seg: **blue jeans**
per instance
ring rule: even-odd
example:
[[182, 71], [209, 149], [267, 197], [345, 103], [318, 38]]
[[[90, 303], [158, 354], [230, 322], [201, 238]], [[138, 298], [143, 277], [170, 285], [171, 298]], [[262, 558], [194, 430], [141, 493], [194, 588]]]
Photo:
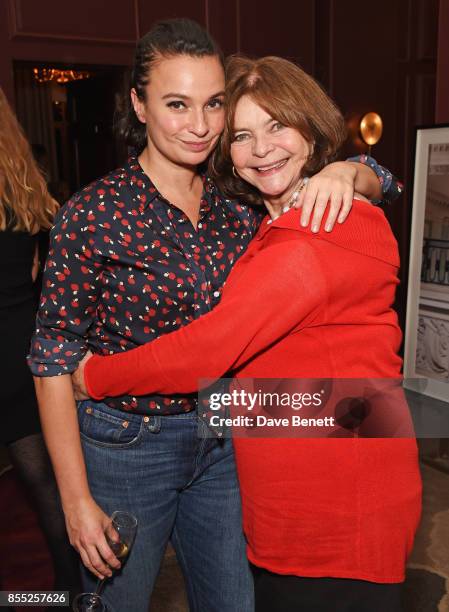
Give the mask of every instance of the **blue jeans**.
[[[78, 415], [82, 442], [91, 493], [101, 508], [109, 515], [115, 510], [128, 510], [138, 518], [137, 536], [129, 557], [122, 570], [106, 583], [103, 594], [109, 612], [147, 612], [152, 591], [168, 541], [171, 540], [184, 575], [191, 612], [254, 612], [253, 583], [245, 551], [246, 545], [242, 531], [240, 497], [233, 452], [232, 441], [198, 437], [198, 419], [196, 413], [168, 416], [145, 416], [125, 413], [110, 408], [103, 403], [87, 400], [78, 403]], [[96, 578], [85, 569], [84, 573], [85, 591], [95, 590]]]

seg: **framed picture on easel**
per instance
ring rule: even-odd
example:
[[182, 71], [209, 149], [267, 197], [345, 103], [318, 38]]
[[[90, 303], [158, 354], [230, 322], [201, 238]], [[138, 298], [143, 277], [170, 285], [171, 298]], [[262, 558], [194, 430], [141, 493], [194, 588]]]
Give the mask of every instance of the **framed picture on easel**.
[[416, 143], [410, 252], [405, 343], [404, 373], [408, 387], [440, 400], [449, 402], [449, 125], [437, 125], [429, 127], [418, 127], [416, 131]]

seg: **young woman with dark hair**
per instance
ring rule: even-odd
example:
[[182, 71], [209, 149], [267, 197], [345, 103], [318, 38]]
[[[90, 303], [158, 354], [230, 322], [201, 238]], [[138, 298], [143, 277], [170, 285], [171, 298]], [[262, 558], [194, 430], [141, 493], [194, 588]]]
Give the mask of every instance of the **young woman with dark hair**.
[[[35, 376], [44, 432], [57, 477], [71, 541], [80, 554], [84, 565], [97, 577], [107, 576], [120, 565], [103, 537], [109, 514], [118, 508], [135, 513], [140, 524], [134, 548], [123, 569], [103, 591], [110, 612], [145, 612], [167, 543], [171, 539], [184, 574], [191, 610], [206, 612], [250, 612], [253, 608], [253, 590], [241, 527], [240, 499], [231, 440], [198, 439], [199, 422], [195, 394], [124, 396], [76, 406], [70, 377], [87, 349], [105, 354], [128, 350], [185, 325], [211, 310], [218, 302], [229, 271], [246, 249], [260, 223], [260, 213], [244, 203], [225, 199], [202, 167], [218, 143], [224, 122], [224, 73], [220, 51], [206, 32], [193, 21], [176, 19], [157, 24], [137, 44], [131, 91], [132, 107], [120, 127], [138, 153], [123, 166], [77, 193], [63, 209], [54, 228], [30, 362]], [[306, 218], [316, 201], [313, 224], [317, 224], [331, 195], [330, 220], [349, 212], [354, 188], [374, 198], [381, 194], [377, 177], [365, 164], [346, 162], [327, 167], [310, 181], [303, 206]], [[86, 574], [87, 589], [91, 591], [95, 576]]]

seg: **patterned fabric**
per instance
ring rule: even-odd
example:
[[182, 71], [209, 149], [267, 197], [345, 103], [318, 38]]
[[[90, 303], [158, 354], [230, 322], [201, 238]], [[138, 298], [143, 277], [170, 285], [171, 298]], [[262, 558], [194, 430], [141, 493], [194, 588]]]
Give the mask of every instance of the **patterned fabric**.
[[[73, 372], [87, 349], [103, 355], [129, 350], [185, 325], [212, 309], [219, 301], [223, 285], [233, 265], [246, 249], [258, 227], [264, 212], [223, 198], [207, 175], [202, 177], [204, 185], [197, 232], [183, 212], [164, 198], [144, 172], [136, 158], [132, 156], [125, 166], [94, 182], [79, 192], [61, 209], [52, 232], [36, 329], [32, 342], [29, 365], [36, 376], [54, 376]], [[145, 414], [176, 414], [196, 408], [196, 395], [167, 397], [153, 395], [142, 397], [126, 396], [104, 399], [110, 407]], [[389, 173], [366, 155], [362, 163], [374, 162], [376, 174]], [[382, 182], [391, 192], [395, 182]]]
[[373, 204], [378, 204], [382, 203], [389, 204], [398, 198], [403, 192], [404, 186], [388, 169], [378, 164], [375, 159], [365, 154], [350, 158], [347, 160], [362, 163], [369, 166], [376, 174], [380, 183], [382, 191], [382, 200], [372, 200]]
[[[53, 376], [73, 372], [88, 347], [95, 353], [107, 354], [128, 350], [184, 325], [208, 311], [218, 303], [223, 285], [234, 263], [245, 250], [259, 225], [260, 215], [252, 209], [224, 199], [207, 176], [202, 177], [204, 185], [197, 232], [183, 212], [164, 199], [141, 168], [136, 158], [132, 158], [127, 165], [90, 185], [74, 196], [62, 209], [51, 234], [51, 242], [37, 322], [37, 327], [32, 343], [29, 365], [36, 376]], [[106, 399], [110, 407], [145, 413], [175, 414], [193, 409], [197, 404], [193, 397], [126, 397]]]

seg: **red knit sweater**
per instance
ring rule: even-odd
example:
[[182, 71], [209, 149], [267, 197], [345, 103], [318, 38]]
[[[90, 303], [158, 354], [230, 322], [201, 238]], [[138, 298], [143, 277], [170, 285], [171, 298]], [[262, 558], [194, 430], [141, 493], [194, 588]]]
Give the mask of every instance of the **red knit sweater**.
[[[398, 247], [381, 210], [356, 200], [348, 220], [330, 233], [313, 234], [299, 225], [300, 211], [291, 210], [272, 223], [265, 219], [257, 235], [228, 278], [219, 306], [189, 325], [134, 350], [104, 358], [94, 355], [85, 368], [86, 383], [91, 397], [98, 399], [112, 395], [191, 392], [198, 388], [198, 379], [219, 377], [230, 371], [237, 377], [332, 378], [398, 378], [402, 360], [396, 355], [402, 338], [392, 306], [397, 283]], [[253, 563], [275, 572], [302, 576], [355, 578], [379, 582], [401, 582], [420, 514], [421, 487], [415, 440], [404, 439], [234, 439], [242, 497], [244, 528], [248, 541], [248, 556]]]

